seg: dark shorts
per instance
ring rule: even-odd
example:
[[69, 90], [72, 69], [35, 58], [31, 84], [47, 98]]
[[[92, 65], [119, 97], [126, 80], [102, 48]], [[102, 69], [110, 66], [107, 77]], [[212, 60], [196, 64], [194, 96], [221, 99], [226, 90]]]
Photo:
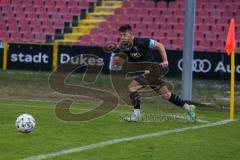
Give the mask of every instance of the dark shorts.
[[144, 86], [148, 86], [153, 89], [156, 93], [158, 93], [160, 88], [164, 86], [166, 86], [167, 83], [163, 80], [159, 79], [155, 78], [157, 79], [151, 79], [151, 81], [147, 79], [143, 74], [142, 76], [136, 77], [134, 80], [138, 82], [140, 85]]

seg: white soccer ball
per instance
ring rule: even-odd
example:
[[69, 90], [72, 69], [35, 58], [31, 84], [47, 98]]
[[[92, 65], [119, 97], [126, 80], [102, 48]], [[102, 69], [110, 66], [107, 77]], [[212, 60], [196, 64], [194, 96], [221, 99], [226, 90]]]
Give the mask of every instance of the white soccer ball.
[[28, 133], [32, 132], [32, 131], [36, 124], [35, 120], [31, 115], [27, 114], [23, 114], [19, 116], [18, 116], [16, 120], [16, 126], [17, 130], [23, 133]]

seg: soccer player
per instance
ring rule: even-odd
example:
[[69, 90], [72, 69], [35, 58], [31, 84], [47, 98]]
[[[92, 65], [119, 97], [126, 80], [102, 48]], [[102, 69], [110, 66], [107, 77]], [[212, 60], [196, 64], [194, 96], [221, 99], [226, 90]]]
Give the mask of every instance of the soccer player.
[[[130, 25], [126, 24], [128, 25], [122, 25], [119, 29], [120, 38], [121, 42], [126, 41], [131, 43], [132, 44], [131, 48], [127, 49], [122, 52], [128, 57], [128, 62], [149, 62], [149, 61], [153, 62], [153, 57], [148, 51], [151, 49], [157, 49], [162, 58], [162, 63], [158, 64], [163, 68], [168, 68], [168, 60], [164, 45], [152, 39], [146, 38], [142, 38], [134, 37], [132, 33], [132, 29]], [[134, 78], [128, 86], [129, 95], [134, 109], [133, 113], [129, 116], [125, 118], [125, 120], [130, 121], [134, 121], [136, 122], [141, 120], [140, 105], [141, 100], [138, 91], [139, 90], [148, 84], [149, 84], [148, 79], [143, 75], [142, 75], [135, 78]], [[194, 121], [196, 120], [195, 109], [196, 108], [194, 105], [190, 105], [188, 104], [177, 95], [169, 91], [168, 86], [159, 84], [159, 87], [151, 87], [154, 91], [158, 93], [163, 99], [167, 100], [177, 106], [184, 108], [187, 112], [191, 120]], [[159, 80], [159, 77], [155, 77], [154, 79]], [[164, 81], [161, 82], [164, 83]]]

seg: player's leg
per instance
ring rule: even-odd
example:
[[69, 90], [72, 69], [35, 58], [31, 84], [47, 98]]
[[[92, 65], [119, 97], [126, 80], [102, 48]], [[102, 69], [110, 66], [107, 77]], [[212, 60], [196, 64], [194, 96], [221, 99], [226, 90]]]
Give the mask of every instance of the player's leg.
[[138, 78], [134, 80], [128, 85], [129, 98], [130, 97], [132, 105], [133, 105], [134, 109], [133, 115], [132, 113], [131, 116], [125, 118], [125, 120], [130, 121], [137, 121], [141, 120], [140, 106], [141, 100], [140, 96], [138, 92], [138, 90], [142, 88], [143, 87], [140, 83], [142, 78]]
[[172, 92], [169, 91], [167, 87], [168, 86], [163, 86], [159, 88], [159, 93], [158, 93], [163, 99], [167, 100], [177, 106], [183, 107], [188, 113], [189, 116], [191, 120], [195, 121], [196, 119], [195, 108], [197, 108], [193, 105], [190, 105], [183, 100], [177, 95]]

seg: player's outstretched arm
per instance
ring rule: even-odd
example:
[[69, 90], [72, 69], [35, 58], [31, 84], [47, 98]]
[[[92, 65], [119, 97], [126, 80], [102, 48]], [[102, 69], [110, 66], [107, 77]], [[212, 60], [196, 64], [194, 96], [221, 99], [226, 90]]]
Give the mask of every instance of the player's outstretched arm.
[[162, 43], [156, 42], [155, 40], [155, 47], [154, 48], [158, 50], [161, 56], [163, 61], [160, 65], [162, 65], [162, 67], [168, 67], [168, 61], [167, 54], [165, 48]]

